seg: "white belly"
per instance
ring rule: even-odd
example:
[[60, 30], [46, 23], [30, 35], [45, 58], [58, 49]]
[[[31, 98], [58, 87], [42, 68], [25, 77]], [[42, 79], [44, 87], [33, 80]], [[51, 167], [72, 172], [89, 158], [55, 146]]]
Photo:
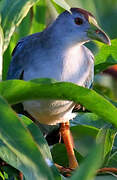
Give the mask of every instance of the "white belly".
[[24, 109], [28, 111], [36, 120], [43, 124], [54, 125], [58, 123], [66, 122], [70, 120], [71, 119], [73, 119], [76, 115], [77, 114], [73, 113], [72, 112], [74, 105], [75, 104], [71, 101], [51, 100], [43, 100], [37, 101], [33, 100], [35, 101], [27, 101], [23, 103], [24, 107]]

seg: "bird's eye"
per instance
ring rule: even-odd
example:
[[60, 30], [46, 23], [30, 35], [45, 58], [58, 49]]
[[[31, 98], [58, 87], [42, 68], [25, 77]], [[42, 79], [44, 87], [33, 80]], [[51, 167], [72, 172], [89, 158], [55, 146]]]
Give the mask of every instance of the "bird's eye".
[[75, 18], [75, 20], [74, 18], [75, 24], [80, 25], [84, 24], [83, 23], [83, 19], [79, 18]]

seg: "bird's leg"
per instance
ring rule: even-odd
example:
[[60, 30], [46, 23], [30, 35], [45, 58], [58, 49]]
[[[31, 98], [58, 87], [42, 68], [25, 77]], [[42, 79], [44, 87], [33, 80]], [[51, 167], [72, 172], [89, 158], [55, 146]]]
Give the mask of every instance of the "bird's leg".
[[23, 180], [23, 176], [22, 172], [19, 172], [19, 180]]
[[78, 163], [75, 156], [73, 148], [74, 148], [73, 145], [73, 140], [71, 136], [69, 125], [69, 122], [65, 122], [67, 123], [61, 123], [61, 127], [60, 130], [61, 136], [63, 140], [66, 147], [67, 152], [69, 161], [69, 168], [74, 169], [76, 169], [78, 167]]

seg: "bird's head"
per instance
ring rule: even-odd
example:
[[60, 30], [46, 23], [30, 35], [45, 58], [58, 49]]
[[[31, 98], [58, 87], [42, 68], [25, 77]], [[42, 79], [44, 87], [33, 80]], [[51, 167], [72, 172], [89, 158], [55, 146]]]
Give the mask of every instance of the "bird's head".
[[63, 36], [66, 41], [71, 41], [71, 43], [76, 43], [80, 42], [83, 43], [92, 40], [97, 40], [106, 44], [111, 45], [110, 40], [109, 38], [103, 30], [99, 27], [95, 18], [91, 13], [83, 9], [77, 8], [71, 8], [71, 13], [70, 13], [66, 11], [61, 14], [57, 19], [55, 24], [56, 30], [57, 31], [59, 36]]

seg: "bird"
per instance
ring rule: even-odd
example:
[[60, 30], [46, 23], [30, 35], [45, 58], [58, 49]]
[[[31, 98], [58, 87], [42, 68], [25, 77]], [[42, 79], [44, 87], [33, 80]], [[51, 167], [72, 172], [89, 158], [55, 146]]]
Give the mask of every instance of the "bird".
[[[26, 36], [19, 41], [13, 51], [11, 60], [10, 65], [8, 70], [7, 79], [21, 79], [27, 81], [37, 78], [50, 78], [54, 79], [58, 81], [67, 82], [71, 82], [76, 84], [87, 88], [91, 88], [93, 82], [94, 76], [94, 55], [84, 44], [89, 41], [96, 40], [111, 46], [111, 41], [107, 35], [99, 26], [97, 22], [95, 17], [91, 13], [86, 10], [76, 7], [70, 8], [70, 12], [66, 10], [62, 13], [45, 29], [41, 32]], [[69, 120], [72, 120], [77, 114], [73, 111], [80, 107], [72, 101], [66, 100], [50, 100], [43, 99], [41, 100], [31, 100], [22, 102], [24, 108], [27, 113], [32, 117], [38, 122], [42, 124], [49, 125], [53, 125], [60, 124], [60, 132], [64, 142], [67, 151], [69, 162], [69, 168], [76, 169], [79, 165], [76, 159], [74, 152], [72, 140], [70, 133]]]

